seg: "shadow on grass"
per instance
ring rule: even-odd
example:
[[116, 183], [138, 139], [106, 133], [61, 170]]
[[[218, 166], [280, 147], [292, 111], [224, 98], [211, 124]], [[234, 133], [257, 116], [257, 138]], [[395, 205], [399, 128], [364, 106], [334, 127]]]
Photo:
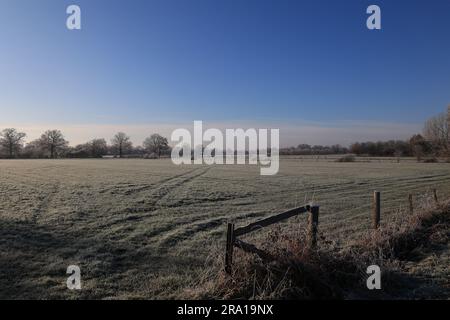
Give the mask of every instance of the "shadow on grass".
[[[122, 297], [152, 298], [152, 291], [159, 292], [171, 289], [161, 282], [161, 288], [148, 288], [145, 282], [152, 278], [157, 280], [159, 276], [166, 277], [180, 270], [188, 271], [190, 266], [200, 265], [204, 262], [197, 257], [190, 257], [163, 255], [159, 255], [153, 250], [124, 241], [105, 239], [96, 234], [74, 232], [55, 226], [46, 226], [27, 221], [0, 219], [0, 299], [96, 299]], [[73, 264], [80, 265], [83, 289], [79, 291], [72, 291], [66, 288], [67, 275], [66, 270], [68, 266]]]

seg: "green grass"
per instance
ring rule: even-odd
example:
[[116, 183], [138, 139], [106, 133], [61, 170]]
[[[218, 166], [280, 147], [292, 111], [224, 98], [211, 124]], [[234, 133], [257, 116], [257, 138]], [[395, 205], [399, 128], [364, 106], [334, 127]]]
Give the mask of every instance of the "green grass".
[[[279, 174], [275, 176], [260, 176], [258, 166], [175, 166], [168, 160], [0, 160], [0, 298], [62, 298], [148, 298], [153, 299], [179, 297], [204, 271], [207, 256], [216, 248], [223, 245], [226, 221], [233, 221], [240, 226], [286, 209], [312, 201], [320, 205], [320, 229], [327, 239], [343, 247], [355, 240], [369, 228], [370, 199], [373, 190], [382, 191], [382, 224], [388, 224], [391, 213], [407, 206], [408, 193], [413, 193], [418, 197], [432, 188], [437, 188], [439, 197], [450, 195], [450, 163], [417, 163], [410, 159], [397, 163], [396, 159], [358, 159], [353, 163], [337, 163], [333, 157], [287, 157], [282, 159]], [[83, 290], [76, 292], [66, 289], [66, 267], [75, 263], [81, 267]], [[283, 227], [287, 230], [305, 227], [306, 216], [290, 219]], [[259, 231], [254, 237], [260, 237], [265, 231]]]

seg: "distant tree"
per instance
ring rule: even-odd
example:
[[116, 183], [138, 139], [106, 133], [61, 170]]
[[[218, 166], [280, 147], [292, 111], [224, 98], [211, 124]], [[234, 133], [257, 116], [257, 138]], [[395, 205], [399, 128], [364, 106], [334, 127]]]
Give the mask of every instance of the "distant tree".
[[448, 153], [448, 147], [449, 131], [447, 117], [446, 113], [442, 113], [438, 115], [431, 118], [426, 121], [424, 126], [423, 133], [425, 139], [431, 144], [433, 151], [436, 155]]
[[43, 158], [45, 155], [44, 151], [42, 147], [39, 139], [37, 139], [26, 144], [26, 145], [21, 153], [21, 155], [25, 158]]
[[93, 139], [88, 143], [89, 147], [90, 155], [95, 158], [98, 158], [107, 153], [108, 149], [107, 143], [105, 139]]
[[363, 152], [362, 148], [361, 143], [357, 142], [350, 145], [350, 152], [355, 154], [358, 155], [362, 154]]
[[76, 147], [70, 147], [67, 154], [69, 158], [86, 158], [90, 156], [90, 147], [89, 143], [83, 143], [85, 144], [81, 144], [74, 146]]
[[63, 134], [58, 130], [47, 130], [39, 139], [39, 143], [42, 148], [50, 153], [50, 158], [55, 158], [63, 151], [68, 147], [68, 141], [65, 140]]
[[8, 154], [9, 157], [12, 158], [17, 155], [19, 151], [23, 146], [23, 140], [27, 134], [20, 132], [13, 128], [8, 128], [3, 130], [0, 134], [0, 146], [6, 150]]
[[169, 149], [168, 140], [160, 135], [158, 134], [154, 134], [147, 138], [146, 138], [143, 144], [144, 148], [149, 152], [153, 152], [157, 154], [159, 159], [161, 157], [161, 153]]
[[302, 154], [310, 154], [312, 150], [310, 145], [308, 144], [301, 144], [297, 146], [297, 150], [292, 151], [295, 153], [298, 152]]
[[112, 146], [114, 153], [119, 155], [120, 158], [122, 158], [123, 154], [128, 151], [132, 149], [132, 143], [129, 136], [122, 132], [120, 132], [115, 135], [111, 141], [112, 142]]
[[350, 149], [351, 152], [357, 155], [382, 156], [397, 156], [395, 157], [403, 156], [407, 156], [411, 155], [411, 150], [409, 142], [405, 141], [395, 140], [389, 140], [391, 141], [386, 141], [370, 142], [372, 141], [364, 142], [358, 142], [351, 144]]
[[430, 151], [430, 146], [428, 142], [424, 139], [422, 135], [418, 134], [414, 135], [410, 138], [410, 144], [412, 152], [417, 159], [417, 161], [421, 161], [422, 156], [423, 156]]
[[395, 141], [395, 150], [394, 154], [396, 157], [405, 156], [411, 156], [412, 154], [409, 142], [405, 141], [402, 141], [398, 140], [400, 141]]
[[140, 146], [137, 146], [133, 148], [132, 152], [134, 155], [143, 156], [146, 154], [146, 151], [144, 147]]
[[337, 144], [329, 147], [331, 155], [332, 154], [342, 154], [348, 152], [348, 149], [338, 144]]
[[448, 131], [447, 142], [447, 158], [449, 162], [450, 160], [450, 104], [447, 109], [447, 127]]

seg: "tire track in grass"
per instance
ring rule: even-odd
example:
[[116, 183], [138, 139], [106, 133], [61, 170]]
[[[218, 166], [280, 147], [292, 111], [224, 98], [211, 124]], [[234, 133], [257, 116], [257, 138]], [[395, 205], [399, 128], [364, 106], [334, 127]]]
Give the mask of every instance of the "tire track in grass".
[[179, 227], [169, 233], [159, 241], [159, 252], [166, 252], [181, 242], [198, 236], [202, 233], [211, 232], [221, 227], [225, 233], [226, 226], [225, 223], [232, 220], [237, 225], [244, 225], [248, 223], [253, 222], [256, 218], [261, 219], [272, 214], [265, 210], [261, 210], [257, 211], [244, 213], [242, 212], [237, 212], [231, 215], [226, 213], [213, 218], [208, 213], [205, 220], [205, 215], [202, 216], [203, 219], [194, 219], [198, 216], [193, 217], [194, 220], [187, 224], [178, 224]]
[[259, 219], [263, 219], [278, 212], [270, 212], [270, 210], [257, 210], [259, 211], [247, 212], [237, 212], [231, 215], [229, 214], [222, 214], [213, 218], [209, 216], [207, 219], [197, 220], [191, 223], [184, 225], [169, 233], [162, 239], [158, 242], [158, 252], [163, 253], [167, 252], [179, 243], [187, 240], [191, 240], [195, 237], [200, 236], [205, 233], [210, 233], [220, 228], [221, 228], [225, 235], [226, 229], [225, 222], [232, 221], [238, 226], [243, 226], [249, 223], [254, 222]]
[[[422, 181], [422, 177], [411, 177], [400, 179], [400, 183], [397, 184], [398, 180], [392, 179], [374, 181], [356, 182], [352, 184], [346, 184], [346, 187], [331, 189], [325, 188], [326, 192], [321, 194], [320, 191], [325, 190], [319, 186], [318, 190], [310, 187], [311, 193], [315, 193], [317, 197], [326, 198], [331, 192], [332, 198], [327, 201], [329, 202], [336, 198], [345, 199], [352, 199], [356, 197], [364, 197], [364, 194], [367, 193], [367, 199], [370, 199], [370, 195], [369, 191], [377, 189], [389, 195], [394, 191], [397, 195], [402, 193], [407, 194], [412, 192], [416, 193], [419, 192], [423, 193], [433, 186], [437, 184], [441, 186], [448, 180], [450, 180], [450, 177], [439, 175], [440, 179], [429, 179], [431, 176], [425, 176], [425, 181]], [[359, 185], [359, 189], [351, 188], [351, 186], [356, 184]]]
[[[164, 196], [171, 191], [169, 189], [176, 187], [178, 183], [181, 185], [193, 179], [206, 173], [209, 169], [205, 170], [202, 168], [196, 168], [185, 173], [170, 177], [162, 180], [150, 185], [146, 185], [141, 187], [130, 190], [126, 190], [125, 193], [127, 195], [138, 193], [149, 190], [149, 189], [153, 189], [151, 194], [157, 193], [156, 195], [160, 196]], [[200, 171], [200, 174], [190, 176], [194, 173]]]
[[[133, 189], [133, 193], [144, 191], [152, 187], [154, 188], [148, 195], [152, 199], [147, 202], [145, 208], [126, 208], [127, 213], [133, 213], [132, 215], [128, 215], [114, 220], [102, 225], [103, 228], [111, 227], [122, 223], [131, 221], [136, 222], [142, 221], [147, 218], [154, 217], [158, 210], [165, 207], [161, 203], [164, 199], [181, 187], [199, 177], [207, 173], [210, 169], [196, 168], [186, 173], [166, 179], [161, 185], [155, 187], [154, 185], [150, 186], [145, 186], [137, 191]], [[168, 230], [162, 229], [163, 232]]]
[[[115, 191], [122, 192], [126, 195], [130, 195], [148, 190], [154, 188], [158, 188], [161, 184], [165, 184], [194, 172], [200, 169], [196, 168], [180, 174], [167, 177], [150, 184], [138, 184], [127, 182], [122, 182], [110, 187], [104, 188], [98, 191], [101, 193], [111, 192], [114, 193]], [[129, 188], [134, 187], [136, 188]]]
[[219, 218], [205, 220], [198, 222], [188, 224], [170, 233], [164, 237], [159, 242], [158, 250], [160, 253], [165, 252], [177, 245], [180, 242], [189, 239], [194, 235], [197, 235], [201, 232], [211, 231], [220, 226], [224, 226], [224, 224], [230, 217], [217, 217]]
[[59, 192], [60, 188], [60, 182], [56, 182], [50, 187], [50, 191], [46, 189], [44, 190], [46, 194], [38, 205], [33, 211], [31, 219], [31, 221], [35, 224], [37, 223], [39, 218], [44, 214], [47, 213], [57, 193]]
[[181, 188], [185, 185], [206, 174], [210, 169], [210, 167], [206, 168], [205, 170], [203, 167], [190, 172], [195, 172], [200, 171], [200, 173], [192, 175], [193, 176], [184, 177], [179, 181], [175, 181], [175, 185], [171, 184], [166, 184], [162, 186], [158, 187], [159, 193], [157, 194], [161, 197], [155, 202], [155, 206], [159, 205], [172, 194], [177, 190]]

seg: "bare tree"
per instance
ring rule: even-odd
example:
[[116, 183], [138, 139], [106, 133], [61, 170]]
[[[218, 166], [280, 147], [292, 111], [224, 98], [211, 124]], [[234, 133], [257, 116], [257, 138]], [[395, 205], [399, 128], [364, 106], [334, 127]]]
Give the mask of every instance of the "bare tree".
[[25, 157], [26, 158], [43, 158], [45, 155], [39, 139], [36, 139], [26, 144], [21, 153], [21, 155]]
[[50, 157], [52, 158], [56, 158], [60, 152], [66, 149], [68, 145], [68, 141], [65, 140], [63, 134], [58, 130], [49, 130], [44, 133], [44, 135], [43, 133], [39, 139], [39, 143], [42, 148], [50, 152]]
[[447, 142], [447, 156], [450, 160], [450, 104], [447, 109]]
[[17, 132], [17, 130], [13, 128], [8, 128], [3, 130], [0, 134], [0, 146], [7, 150], [9, 158], [13, 158], [16, 154], [17, 155], [19, 151], [23, 146], [23, 139], [25, 138], [26, 134], [21, 132]]
[[168, 142], [168, 140], [164, 137], [158, 134], [154, 134], [147, 138], [146, 138], [143, 144], [144, 148], [149, 152], [153, 152], [157, 154], [159, 159], [161, 157], [161, 153], [164, 151], [169, 149]]
[[433, 147], [435, 153], [439, 154], [440, 153], [444, 153], [444, 154], [448, 152], [448, 145], [449, 131], [447, 117], [446, 113], [442, 113], [438, 115], [431, 118], [427, 120], [424, 127], [423, 132], [425, 139], [431, 143]]
[[92, 157], [96, 157], [96, 158], [100, 157], [106, 153], [107, 151], [107, 144], [105, 139], [93, 139], [93, 140], [89, 142], [89, 146], [90, 152]]
[[70, 157], [82, 158], [86, 158], [90, 157], [94, 158], [98, 158], [107, 153], [108, 151], [108, 147], [105, 139], [94, 139], [84, 144], [80, 144], [72, 148], [70, 148], [70, 152], [68, 153]]
[[412, 153], [416, 156], [418, 162], [420, 162], [423, 156], [429, 152], [431, 148], [429, 143], [419, 134], [418, 134], [411, 136], [410, 141], [409, 141]]
[[128, 151], [132, 148], [132, 143], [129, 136], [122, 132], [120, 132], [115, 135], [111, 141], [114, 152], [118, 153], [120, 158], [122, 158], [123, 154]]
[[[447, 126], [450, 127], [450, 104], [447, 108]], [[450, 141], [450, 134], [448, 137]]]

